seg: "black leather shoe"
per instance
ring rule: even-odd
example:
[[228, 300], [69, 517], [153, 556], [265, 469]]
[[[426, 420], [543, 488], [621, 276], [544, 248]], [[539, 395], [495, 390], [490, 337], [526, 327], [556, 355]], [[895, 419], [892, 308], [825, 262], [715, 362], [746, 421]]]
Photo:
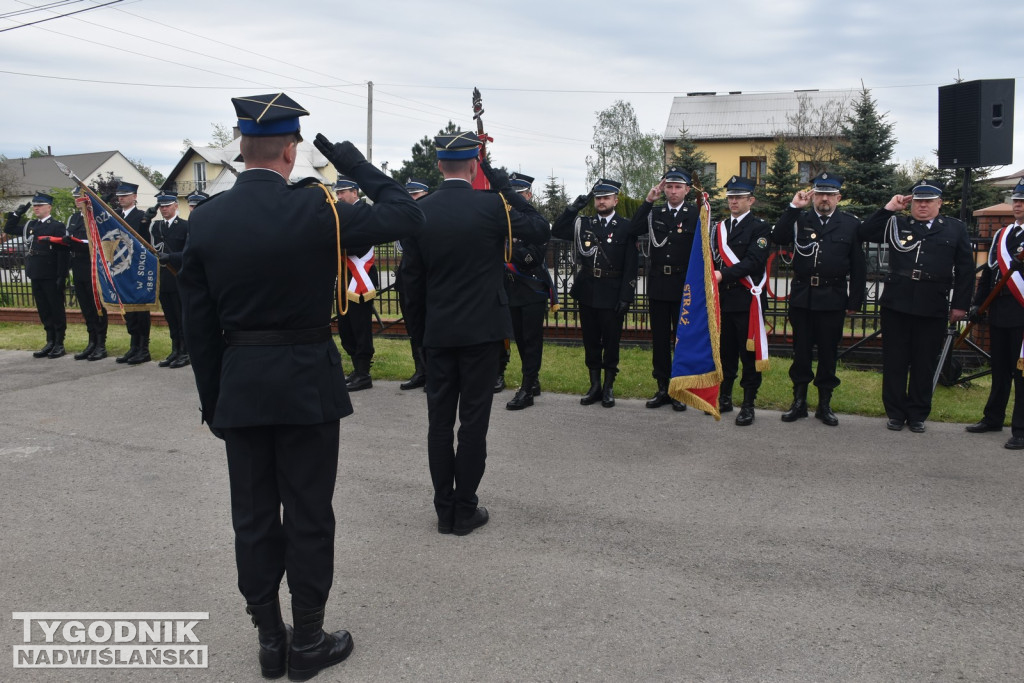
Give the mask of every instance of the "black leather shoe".
[[503, 375], [499, 375], [496, 380], [493, 389], [494, 393], [499, 393], [504, 390], [506, 386], [505, 381]]
[[489, 514], [486, 508], [482, 506], [478, 506], [473, 515], [466, 519], [456, 520], [451, 532], [458, 536], [463, 536], [469, 534], [475, 529], [487, 524], [489, 520]]
[[1020, 450], [1024, 449], [1024, 437], [1018, 436], [1013, 436], [1004, 444], [1004, 448], [1012, 450]]
[[825, 404], [826, 405], [820, 405], [815, 412], [815, 417], [828, 426], [837, 426], [839, 423], [838, 417], [834, 413], [829, 405]]
[[416, 371], [408, 380], [400, 384], [400, 390], [409, 390], [424, 387], [426, 382], [426, 377], [424, 373]]
[[645, 404], [646, 408], [654, 409], [666, 405], [670, 404], [672, 400], [667, 391], [659, 388], [659, 390]]
[[437, 527], [438, 533], [443, 534], [451, 534], [453, 531], [453, 521], [450, 519], [443, 521], [439, 519]]
[[741, 405], [740, 411], [735, 419], [735, 424], [738, 426], [750, 426], [754, 421], [755, 415], [753, 405]]
[[293, 640], [289, 649], [288, 678], [293, 681], [304, 681], [310, 679], [320, 671], [343, 661], [353, 650], [353, 642], [349, 632], [341, 630], [328, 634], [322, 630], [324, 611], [323, 607], [312, 609], [295, 607], [294, 602], [292, 612], [295, 623]]
[[681, 412], [686, 411], [687, 407], [686, 404], [672, 398], [671, 404], [672, 402], [672, 407], [674, 411]]
[[140, 348], [138, 352], [126, 361], [128, 365], [136, 365], [152, 361], [150, 352], [148, 348]]
[[1003, 427], [1002, 425], [995, 426], [983, 420], [965, 427], [965, 431], [972, 433], [981, 433], [1002, 431]]
[[606, 408], [610, 408], [615, 406], [615, 399], [612, 385], [605, 385], [601, 397], [601, 405]]
[[538, 398], [541, 394], [541, 387], [538, 379], [534, 384], [531, 391], [533, 396]]
[[43, 358], [48, 356], [54, 347], [54, 343], [52, 340], [48, 340], [46, 344], [41, 348], [37, 351], [33, 352], [33, 358]]
[[104, 345], [98, 345], [94, 351], [88, 356], [88, 361], [97, 361], [108, 357], [108, 353]]
[[350, 375], [346, 385], [347, 391], [352, 392], [372, 388], [372, 379], [369, 374], [361, 372], [354, 372]]
[[808, 413], [806, 401], [801, 399], [794, 399], [788, 410], [781, 415], [781, 421], [789, 423], [794, 422], [798, 419], [808, 417]]
[[261, 669], [261, 675], [268, 679], [275, 679], [284, 676], [287, 670], [287, 657], [289, 645], [293, 632], [292, 627], [283, 623], [278, 600], [276, 598], [271, 602], [261, 605], [247, 605], [246, 611], [251, 617], [253, 625], [258, 629], [259, 650], [258, 659]]
[[55, 359], [64, 356], [66, 353], [65, 346], [59, 342], [54, 344], [54, 345], [50, 352], [48, 353], [47, 357], [51, 359]]
[[179, 353], [178, 357], [171, 362], [169, 366], [172, 369], [176, 369], [190, 365], [190, 355], [185, 353]]
[[135, 346], [131, 346], [126, 353], [121, 356], [116, 357], [115, 360], [116, 363], [123, 364], [127, 363], [130, 359], [139, 353], [139, 347]]
[[731, 396], [720, 396], [719, 403], [719, 407], [720, 413], [727, 413], [733, 411], [733, 405]]
[[914, 420], [907, 423], [910, 431], [914, 433], [922, 433], [926, 431], [925, 424], [923, 421]]
[[532, 392], [521, 387], [514, 396], [513, 399], [506, 403], [506, 408], [509, 410], [521, 410], [534, 404]]
[[904, 421], [892, 418], [887, 421], [886, 425], [887, 429], [894, 431], [901, 431], [904, 426]]

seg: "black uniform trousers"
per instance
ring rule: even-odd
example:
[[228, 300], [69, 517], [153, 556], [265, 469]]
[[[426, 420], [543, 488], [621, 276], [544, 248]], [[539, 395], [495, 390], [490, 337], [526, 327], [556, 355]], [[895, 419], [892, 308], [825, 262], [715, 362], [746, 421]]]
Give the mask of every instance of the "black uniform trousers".
[[[821, 389], [835, 389], [841, 383], [836, 374], [838, 346], [842, 338], [846, 315], [845, 310], [813, 310], [806, 308], [790, 308], [789, 317], [792, 327], [793, 362], [788, 373], [794, 385], [807, 385], [813, 380], [815, 386]], [[816, 375], [812, 370], [813, 349], [816, 345], [818, 360]]]
[[618, 314], [613, 309], [595, 308], [580, 302], [579, 311], [581, 328], [585, 353], [585, 365], [590, 370], [605, 370], [617, 373], [620, 351], [619, 347], [625, 314]]
[[38, 314], [43, 327], [50, 334], [56, 333], [63, 334], [66, 329], [65, 294], [65, 278], [58, 279], [31, 279], [31, 288], [36, 304]]
[[91, 265], [88, 253], [82, 255], [74, 254], [71, 258], [71, 264], [77, 301], [85, 322], [88, 332], [105, 336], [108, 328], [108, 318], [106, 314], [101, 315], [95, 304], [94, 286], [91, 269]]
[[1012, 385], [1015, 402], [1011, 419], [1012, 436], [1024, 436], [1024, 377], [1017, 366], [1024, 334], [1024, 327], [998, 327], [990, 324], [990, 342], [991, 388], [984, 410], [984, 422], [994, 426], [1003, 426], [1005, 419], [1006, 409]]
[[681, 300], [670, 301], [649, 299], [649, 307], [652, 341], [652, 376], [659, 382], [670, 382], [673, 356], [676, 343], [676, 338], [681, 306]]
[[151, 330], [151, 317], [149, 311], [124, 312], [124, 317], [126, 329], [130, 335], [139, 335], [142, 343], [144, 344], [148, 342]]
[[742, 375], [740, 379], [740, 385], [743, 389], [756, 391], [762, 383], [762, 375], [756, 368], [756, 357], [754, 352], [747, 350], [746, 343], [749, 325], [749, 312], [721, 312], [720, 354], [723, 372], [723, 384], [731, 388], [738, 374], [740, 362], [742, 362]]
[[933, 390], [933, 382], [947, 327], [946, 317], [921, 316], [898, 312], [886, 307], [880, 307], [880, 318], [883, 342], [883, 404], [888, 418], [904, 421], [924, 421], [930, 413]]
[[542, 363], [543, 345], [543, 329], [548, 307], [547, 301], [539, 301], [525, 306], [509, 306], [515, 339], [522, 366], [522, 373], [526, 389], [526, 380], [537, 380]]
[[339, 336], [342, 348], [352, 359], [354, 364], [364, 359], [368, 364], [372, 359], [375, 352], [373, 340], [373, 319], [374, 305], [372, 301], [362, 302], [348, 301], [347, 313], [343, 316], [339, 315], [338, 322]]
[[[169, 331], [169, 335], [174, 347], [184, 351], [186, 347], [183, 333], [182, 312], [182, 305], [180, 295], [177, 290], [159, 292], [159, 299]], [[166, 273], [162, 276], [169, 277]]]
[[[476, 492], [485, 470], [486, 441], [493, 396], [494, 379], [498, 371], [498, 352], [504, 343], [499, 340], [464, 347], [424, 347], [427, 378], [426, 389], [429, 425], [428, 432], [428, 463], [434, 490], [434, 505], [440, 520], [464, 519], [473, 515], [479, 502]], [[460, 423], [457, 436], [458, 444], [456, 449], [454, 427], [457, 413]]]
[[332, 505], [338, 460], [340, 420], [312, 425], [272, 425], [224, 429], [228, 466], [239, 589], [249, 604], [266, 604], [277, 596], [281, 578], [287, 571], [287, 581], [294, 603], [313, 608], [326, 604], [333, 579], [335, 520]]

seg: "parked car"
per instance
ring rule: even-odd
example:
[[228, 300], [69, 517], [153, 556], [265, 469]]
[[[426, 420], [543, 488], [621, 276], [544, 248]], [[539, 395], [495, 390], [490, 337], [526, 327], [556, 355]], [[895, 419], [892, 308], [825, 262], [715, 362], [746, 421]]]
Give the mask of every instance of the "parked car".
[[0, 244], [0, 269], [6, 269], [10, 270], [21, 269], [24, 267], [27, 250], [27, 245], [22, 237], [14, 237]]

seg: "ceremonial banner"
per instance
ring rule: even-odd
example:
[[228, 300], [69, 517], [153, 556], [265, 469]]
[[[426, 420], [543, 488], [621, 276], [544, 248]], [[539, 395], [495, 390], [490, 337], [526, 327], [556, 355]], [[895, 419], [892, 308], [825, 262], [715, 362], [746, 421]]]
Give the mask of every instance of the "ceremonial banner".
[[669, 392], [671, 397], [685, 404], [713, 415], [716, 420], [720, 419], [718, 403], [719, 386], [722, 380], [722, 371], [719, 346], [720, 340], [720, 304], [711, 251], [710, 208], [707, 194], [703, 192], [697, 232], [700, 238], [693, 241], [681, 305]]
[[146, 246], [117, 220], [110, 208], [90, 191], [82, 200], [89, 238], [95, 289], [103, 303], [118, 306], [122, 312], [151, 311], [156, 310], [159, 284], [159, 263], [156, 255], [147, 250]]

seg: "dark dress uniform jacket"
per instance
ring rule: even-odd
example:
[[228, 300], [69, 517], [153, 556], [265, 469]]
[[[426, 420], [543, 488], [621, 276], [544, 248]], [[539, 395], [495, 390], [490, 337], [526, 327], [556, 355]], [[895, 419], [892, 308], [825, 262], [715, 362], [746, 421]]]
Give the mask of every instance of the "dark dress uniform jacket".
[[[773, 228], [771, 242], [781, 245], [792, 245], [794, 241], [794, 222], [800, 250], [794, 250], [792, 263], [794, 275], [789, 292], [789, 307], [823, 311], [832, 310], [860, 310], [863, 302], [866, 279], [866, 264], [858, 231], [861, 222], [854, 215], [835, 210], [824, 227], [816, 212], [789, 206]], [[817, 252], [808, 253], [815, 243]]]
[[[719, 285], [721, 312], [749, 312], [752, 297], [749, 291], [740, 281], [746, 276], [750, 276], [756, 286], [764, 273], [769, 252], [768, 242], [771, 234], [771, 227], [767, 222], [748, 213], [728, 235], [727, 243], [739, 261], [729, 268], [720, 263], [720, 256], [716, 253], [716, 265], [722, 273], [722, 279]], [[717, 244], [716, 233], [712, 233], [712, 244]], [[717, 232], [718, 223], [711, 228]], [[731, 216], [725, 219], [727, 223], [731, 220]], [[767, 296], [762, 291], [762, 297]]]
[[[425, 228], [412, 240], [403, 240], [403, 283], [406, 293], [406, 316], [412, 339], [422, 339], [423, 347], [455, 347], [470, 346], [509, 338], [513, 335], [504, 282], [504, 250], [509, 230], [505, 209], [497, 193], [474, 190], [469, 183], [461, 180], [445, 180], [437, 191], [417, 202], [426, 217]], [[525, 199], [511, 196], [511, 216], [512, 236], [531, 243], [545, 243], [549, 236], [548, 224]]]
[[[182, 264], [182, 256], [188, 235], [188, 221], [177, 216], [169, 224], [163, 220], [153, 222], [151, 226], [153, 245], [159, 249], [159, 245], [163, 244], [162, 252], [170, 257], [169, 265], [179, 272]], [[163, 270], [160, 281], [160, 292], [178, 292], [177, 278], [173, 275], [162, 265]]]
[[[570, 293], [579, 303], [597, 309], [614, 309], [620, 301], [629, 302], [633, 300], [638, 269], [638, 254], [631, 222], [615, 213], [606, 228], [602, 228], [599, 217], [580, 217], [580, 242], [586, 251], [597, 245], [596, 253], [589, 257], [577, 252], [576, 259], [581, 268], [575, 275]], [[567, 208], [555, 222], [551, 229], [552, 236], [572, 241], [571, 248], [576, 251], [575, 236], [575, 221], [578, 214]]]
[[[633, 216], [634, 236], [638, 237], [650, 234], [652, 227], [654, 235], [649, 251], [649, 265], [646, 277], [646, 290], [649, 299], [667, 301], [681, 301], [690, 257], [699, 218], [699, 208], [690, 202], [682, 204], [675, 218], [667, 205], [655, 206], [645, 201]], [[655, 241], [663, 246], [656, 246]]]
[[[948, 290], [953, 289], [952, 308], [966, 310], [970, 305], [974, 281], [974, 257], [966, 226], [958, 219], [936, 216], [930, 229], [923, 223], [912, 218], [897, 216], [898, 238], [906, 248], [920, 243], [921, 248], [902, 253], [889, 244], [889, 270], [879, 304], [898, 312], [928, 317], [946, 317], [949, 310]], [[864, 221], [860, 229], [860, 235], [863, 241], [882, 242], [886, 240], [887, 222], [895, 213], [882, 208]]]
[[[995, 327], [1024, 327], [1024, 309], [1013, 295], [1007, 283], [994, 298], [987, 310], [989, 323]], [[998, 264], [984, 268], [978, 281], [977, 288], [974, 298], [974, 305], [980, 306], [985, 300], [1002, 277]], [[1024, 248], [1024, 233], [1015, 237], [1011, 235], [1007, 242], [1007, 246], [1011, 257], [1016, 257]], [[993, 246], [993, 251], [999, 247]]]
[[[337, 271], [335, 215], [321, 186], [305, 184], [289, 185], [280, 174], [263, 168], [241, 172], [233, 188], [202, 203], [190, 215], [189, 236], [178, 281], [184, 312], [185, 334], [205, 420], [218, 428], [289, 424], [297, 425], [318, 424], [342, 418], [352, 412], [337, 349], [331, 337], [321, 343], [267, 346], [225, 345], [222, 331], [300, 330], [330, 326]], [[372, 208], [338, 203], [342, 246], [390, 241], [414, 233], [423, 216], [403, 187], [363, 161], [349, 173], [376, 203]]]
[[516, 273], [508, 269], [505, 282], [510, 307], [521, 307], [548, 301], [551, 281], [545, 262], [547, 240], [542, 244], [530, 244], [520, 241], [514, 243], [512, 251], [512, 263], [516, 269]]
[[65, 278], [69, 265], [68, 250], [63, 246], [38, 239], [47, 236], [63, 238], [66, 234], [66, 224], [51, 217], [45, 220], [31, 219], [22, 229], [17, 218], [9, 217], [3, 230], [9, 235], [24, 236], [28, 250], [25, 262], [25, 273], [30, 280], [56, 280]]

